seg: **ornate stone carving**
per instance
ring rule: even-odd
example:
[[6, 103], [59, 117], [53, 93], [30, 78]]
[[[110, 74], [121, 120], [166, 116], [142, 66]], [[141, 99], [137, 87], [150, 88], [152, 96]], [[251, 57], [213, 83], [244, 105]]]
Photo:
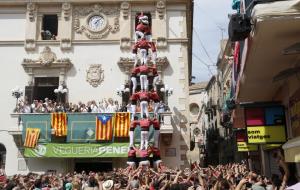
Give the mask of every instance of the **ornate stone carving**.
[[167, 39], [164, 37], [159, 37], [158, 36], [157, 41], [156, 45], [157, 43], [157, 48], [158, 48], [162, 49], [167, 48]]
[[101, 64], [92, 64], [87, 71], [86, 80], [88, 82], [94, 87], [98, 87], [104, 80], [104, 71], [101, 67]]
[[47, 66], [49, 67], [51, 66], [56, 67], [60, 67], [59, 64], [64, 65], [67, 67], [71, 66], [71, 62], [69, 58], [65, 58], [57, 59], [56, 54], [53, 52], [52, 52], [50, 47], [46, 46], [40, 54], [39, 58], [37, 59], [30, 59], [24, 58], [23, 62], [23, 66], [29, 67], [30, 68], [43, 67]]
[[120, 44], [121, 49], [130, 49], [131, 45], [131, 39], [129, 38], [123, 37], [122, 39], [121, 37]]
[[31, 51], [35, 50], [36, 46], [35, 40], [33, 39], [26, 39], [25, 42], [24, 47], [25, 45], [25, 50], [30, 51]]
[[71, 39], [69, 38], [62, 38], [60, 42], [60, 46], [61, 50], [70, 50], [71, 48], [71, 44], [72, 46], [71, 41]]
[[70, 3], [66, 3], [66, 2], [62, 4], [62, 8], [63, 16], [65, 20], [69, 20], [71, 12], [71, 4]]
[[[120, 12], [118, 8], [107, 7], [107, 8], [102, 7], [100, 4], [95, 4], [94, 6], [90, 7], [76, 7], [74, 10], [74, 26], [75, 32], [80, 34], [83, 33], [89, 38], [92, 39], [101, 39], [108, 35], [110, 33], [114, 33], [118, 32], [120, 28], [119, 19]], [[98, 15], [102, 17], [104, 21], [105, 25], [99, 31], [91, 30], [88, 24], [89, 19], [96, 15]], [[108, 17], [114, 17], [114, 23], [111, 25], [109, 21]], [[80, 18], [85, 18], [85, 23], [80, 23]]]
[[27, 6], [27, 11], [28, 17], [31, 23], [32, 22], [33, 22], [35, 18], [36, 14], [36, 4], [34, 3], [28, 3]]
[[158, 15], [159, 18], [162, 19], [164, 18], [165, 13], [165, 9], [166, 5], [165, 7], [165, 1], [161, 0], [157, 2], [156, 7]]
[[64, 81], [64, 77], [67, 70], [71, 68], [72, 66], [71, 60], [67, 58], [57, 59], [55, 54], [53, 53], [49, 47], [45, 47], [45, 49], [40, 53], [40, 57], [37, 59], [24, 59], [22, 65], [25, 71], [28, 75], [28, 84], [33, 84], [33, 80], [34, 76], [41, 74], [41, 70], [42, 71], [44, 75], [50, 69], [53, 73], [53, 69], [58, 75], [60, 84], [65, 82]]
[[56, 54], [51, 51], [50, 47], [46, 46], [42, 52], [40, 54], [39, 60], [42, 65], [49, 65], [55, 61], [57, 60], [56, 55]]
[[130, 9], [129, 11], [130, 7], [130, 4], [129, 3], [125, 1], [126, 2], [122, 2], [121, 4], [121, 8], [123, 16], [124, 19], [128, 19], [129, 13]]

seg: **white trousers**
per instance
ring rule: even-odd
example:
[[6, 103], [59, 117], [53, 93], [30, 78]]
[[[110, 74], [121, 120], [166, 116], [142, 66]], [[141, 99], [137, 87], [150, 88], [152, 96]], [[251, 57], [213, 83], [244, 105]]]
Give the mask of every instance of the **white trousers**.
[[156, 52], [152, 52], [152, 59], [153, 65], [157, 65], [156, 64], [157, 53]]
[[137, 81], [136, 77], [131, 77], [132, 85], [132, 93], [135, 93], [137, 85]]
[[160, 130], [154, 130], [154, 147], [159, 148], [159, 144]]
[[159, 76], [155, 76], [153, 79], [153, 83], [152, 84], [155, 91], [157, 91], [157, 84], [159, 80]]
[[133, 162], [127, 161], [127, 165], [133, 167], [131, 168], [135, 168], [135, 162]]
[[140, 75], [140, 78], [141, 90], [143, 90], [147, 91], [148, 89], [148, 82], [147, 75]]
[[162, 160], [158, 160], [153, 163], [154, 169], [158, 170], [159, 166], [162, 162]]
[[129, 138], [130, 142], [129, 147], [133, 147], [134, 145], [134, 131], [129, 131], [129, 136], [130, 140]]
[[149, 166], [150, 164], [151, 163], [147, 160], [145, 161], [143, 161], [139, 162], [139, 166]]
[[140, 105], [141, 110], [140, 117], [143, 118], [143, 116], [145, 113], [148, 119], [149, 117], [148, 106], [148, 102], [146, 101], [142, 101], [141, 100]]
[[137, 54], [133, 53], [132, 55], [134, 60], [134, 67], [136, 67], [138, 63], [138, 58]]
[[147, 56], [148, 53], [146, 49], [140, 49], [141, 59], [141, 65], [147, 65], [148, 55]]
[[154, 104], [154, 116], [157, 117], [158, 117], [158, 114], [159, 102], [155, 103]]
[[140, 149], [147, 149], [148, 148], [148, 144], [149, 132], [147, 131], [141, 131], [141, 140]]
[[131, 121], [135, 119], [134, 118], [136, 113], [136, 105], [131, 104]]

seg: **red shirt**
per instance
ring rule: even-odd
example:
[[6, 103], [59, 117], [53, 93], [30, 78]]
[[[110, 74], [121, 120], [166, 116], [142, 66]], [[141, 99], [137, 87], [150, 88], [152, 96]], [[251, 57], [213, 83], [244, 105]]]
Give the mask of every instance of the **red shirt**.
[[131, 70], [131, 74], [132, 76], [136, 76], [140, 71], [139, 72], [139, 67], [136, 67]]
[[160, 99], [160, 98], [156, 91], [155, 91], [151, 93], [150, 94], [150, 99], [152, 99], [154, 101], [159, 101]]
[[152, 120], [152, 122], [154, 129], [159, 130], [160, 128], [160, 124], [158, 120], [158, 118], [157, 120], [156, 118]]
[[128, 157], [136, 157], [136, 150], [129, 150], [128, 155]]
[[142, 91], [143, 92], [139, 92], [138, 95], [140, 100], [143, 101], [149, 101], [149, 96], [148, 92]]
[[139, 96], [137, 93], [135, 93], [130, 96], [130, 100], [134, 101], [138, 100]]
[[141, 119], [139, 122], [141, 128], [149, 128], [152, 123], [150, 119], [146, 118], [147, 119]]
[[133, 120], [132, 122], [131, 120], [130, 128], [134, 128], [132, 129], [136, 128], [137, 125], [139, 125], [139, 121], [135, 120]]
[[158, 148], [153, 148], [152, 153], [153, 151], [153, 155], [158, 156], [160, 156], [160, 152]]
[[142, 65], [138, 67], [141, 74], [142, 73], [148, 73], [149, 71], [149, 67], [145, 65]]
[[151, 29], [149, 25], [145, 25], [142, 23], [141, 23], [137, 25], [136, 30], [137, 31], [143, 32], [145, 34], [151, 34]]

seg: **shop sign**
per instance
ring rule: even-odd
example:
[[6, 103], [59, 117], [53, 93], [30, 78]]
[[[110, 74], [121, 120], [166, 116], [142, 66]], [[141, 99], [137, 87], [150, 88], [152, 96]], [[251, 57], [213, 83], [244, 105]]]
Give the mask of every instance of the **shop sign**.
[[245, 152], [254, 151], [258, 151], [258, 145], [249, 144], [245, 141], [247, 141], [246, 134], [246, 130], [238, 130], [240, 131], [236, 131], [236, 136], [237, 146], [238, 152]]
[[248, 144], [249, 143], [259, 144], [268, 143], [276, 143], [285, 142], [286, 140], [285, 126], [281, 126], [255, 126], [247, 127]]
[[250, 144], [260, 144], [281, 143], [286, 142], [285, 118], [284, 107], [279, 105], [270, 105], [272, 106], [252, 107], [245, 108], [245, 121], [247, 128], [247, 142]]
[[249, 144], [245, 142], [237, 142], [238, 153], [239, 152], [245, 152], [254, 151], [258, 151], [258, 145]]
[[37, 145], [37, 147], [33, 149], [29, 148], [25, 148], [25, 152], [24, 153], [25, 157], [38, 157], [59, 158], [86, 158], [109, 157], [127, 157], [128, 149], [128, 143], [112, 143], [90, 144], [63, 144], [53, 143], [49, 143], [47, 144], [41, 144]]

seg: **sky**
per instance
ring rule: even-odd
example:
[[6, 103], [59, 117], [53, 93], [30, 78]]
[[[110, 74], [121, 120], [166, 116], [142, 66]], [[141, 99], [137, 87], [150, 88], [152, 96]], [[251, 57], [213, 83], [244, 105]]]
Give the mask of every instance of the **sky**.
[[192, 81], [196, 83], [198, 82], [207, 81], [211, 78], [212, 74], [216, 74], [216, 67], [215, 67], [220, 49], [220, 40], [228, 38], [228, 34], [227, 29], [229, 20], [227, 15], [233, 12], [231, 6], [232, 0], [194, 0], [194, 13], [193, 40], [192, 71], [192, 76], [196, 76]]

